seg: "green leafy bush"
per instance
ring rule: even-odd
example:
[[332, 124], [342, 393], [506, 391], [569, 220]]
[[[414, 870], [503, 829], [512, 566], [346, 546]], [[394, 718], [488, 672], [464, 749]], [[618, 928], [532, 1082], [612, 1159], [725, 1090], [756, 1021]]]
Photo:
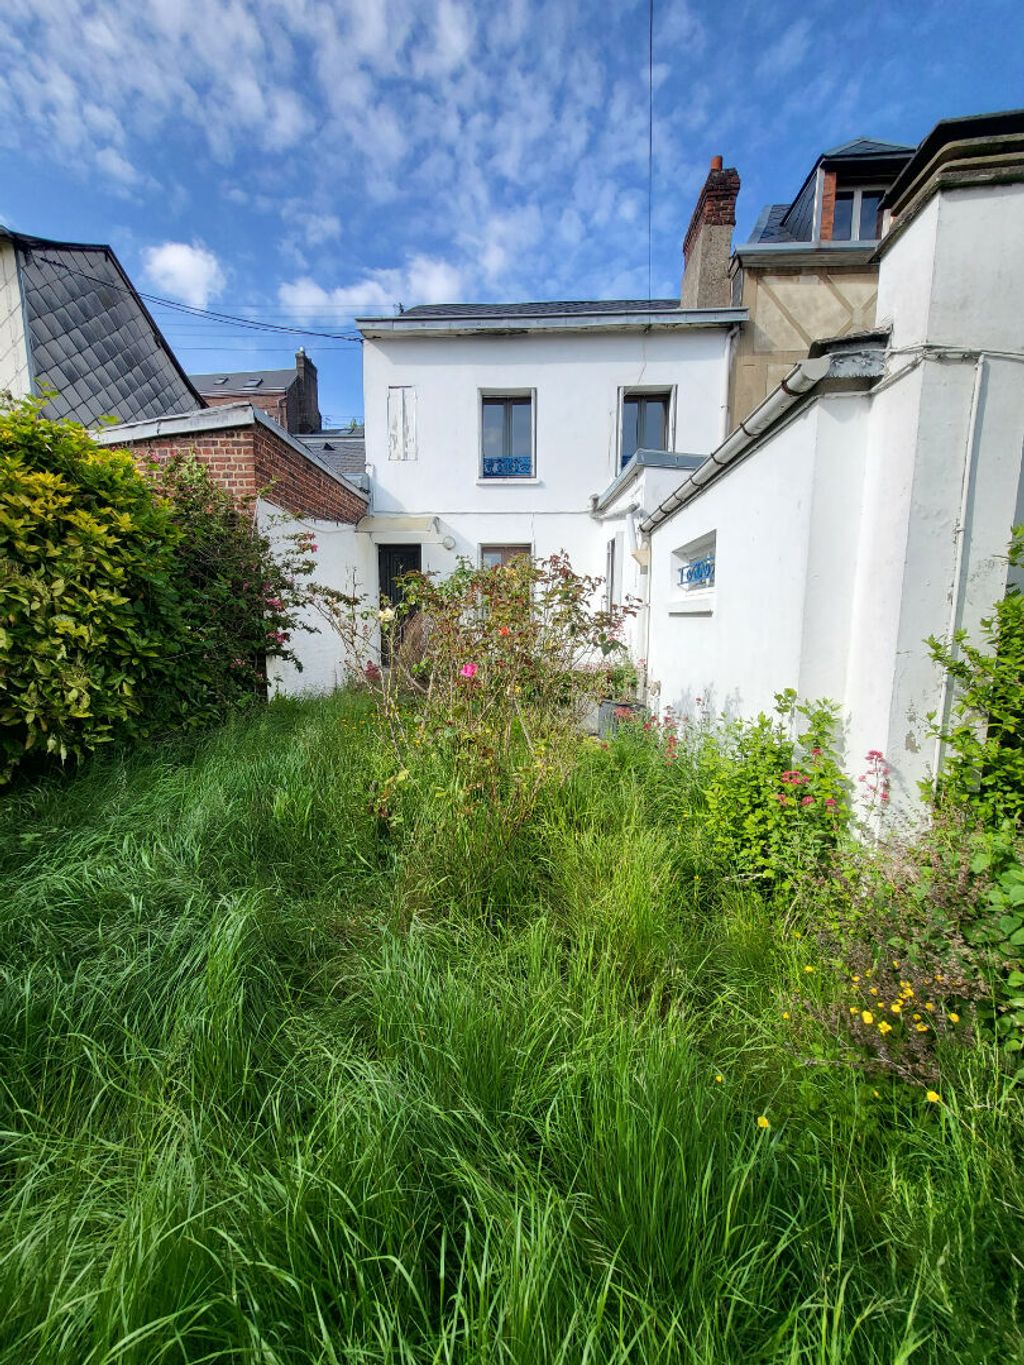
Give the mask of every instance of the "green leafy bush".
[[98, 448], [80, 425], [42, 419], [35, 400], [0, 407], [0, 780], [6, 779], [25, 755], [38, 751], [63, 758], [79, 757], [118, 736], [135, 739], [148, 732], [155, 720], [148, 701], [171, 680], [171, 653], [181, 641], [181, 622], [175, 577], [179, 536], [169, 503], [156, 497], [127, 454]]
[[821, 865], [848, 826], [851, 811], [848, 785], [836, 749], [838, 718], [835, 706], [827, 701], [799, 704], [794, 691], [776, 694], [776, 719], [761, 714], [754, 722], [733, 721], [723, 725], [716, 745], [706, 747], [706, 802], [721, 860], [742, 873], [782, 887], [791, 887], [798, 873]]
[[147, 479], [128, 453], [97, 447], [81, 425], [43, 419], [37, 399], [0, 405], [0, 783], [25, 761], [78, 759], [113, 740], [135, 741], [159, 731], [203, 726], [264, 693], [267, 657], [292, 658], [291, 635], [301, 624], [300, 613], [321, 591], [311, 582], [313, 539], [303, 532], [274, 548], [250, 515], [237, 509], [192, 456], [179, 457]]
[[265, 695], [267, 658], [287, 659], [302, 670], [291, 643], [295, 631], [312, 629], [300, 616], [304, 608], [316, 602], [325, 591], [311, 579], [317, 546], [312, 532], [301, 531], [271, 544], [250, 511], [237, 507], [229, 495], [214, 483], [207, 469], [192, 453], [184, 453], [149, 471], [156, 488], [170, 502], [172, 523], [177, 531], [175, 580], [182, 639], [174, 661], [177, 688], [192, 714], [213, 717]]
[[[951, 642], [931, 637], [928, 642], [934, 660], [944, 668], [957, 689], [951, 724], [934, 728], [949, 750], [938, 781], [938, 798], [966, 806], [985, 824], [996, 829], [1007, 817], [1019, 823], [1024, 813], [1024, 596], [1013, 586], [982, 623], [982, 644], [970, 643], [966, 631], [958, 631]], [[1008, 556], [1010, 566], [1024, 567], [1024, 525], [1014, 528]]]

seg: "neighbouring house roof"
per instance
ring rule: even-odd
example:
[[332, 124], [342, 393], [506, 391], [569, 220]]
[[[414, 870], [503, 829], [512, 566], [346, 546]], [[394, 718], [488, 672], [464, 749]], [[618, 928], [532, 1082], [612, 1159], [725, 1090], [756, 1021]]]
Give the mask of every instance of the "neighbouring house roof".
[[[899, 213], [920, 187], [919, 183], [933, 170], [938, 170], [937, 159], [960, 159], [973, 153], [980, 154], [980, 143], [986, 142], [985, 156], [997, 158], [1008, 149], [1012, 152], [1018, 139], [1024, 134], [1024, 108], [940, 120], [919, 144], [887, 191], [883, 206]], [[989, 162], [994, 178], [999, 176], [1001, 168], [994, 162]]]
[[23, 304], [32, 390], [53, 389], [57, 394], [44, 406], [47, 416], [74, 419], [88, 426], [111, 414], [126, 421], [203, 408], [203, 399], [188, 378], [112, 249], [105, 245], [67, 243], [15, 233], [0, 225], [0, 237], [13, 243]]
[[506, 333], [657, 329], [681, 327], [727, 326], [746, 320], [746, 309], [684, 309], [675, 298], [648, 300], [586, 300], [468, 304], [462, 303], [421, 305], [406, 310], [397, 316], [356, 318], [356, 324], [365, 337], [418, 334], [459, 335], [490, 332]]
[[349, 429], [328, 429], [317, 433], [303, 434], [296, 438], [311, 451], [329, 468], [362, 486], [366, 481], [365, 435], [361, 432], [355, 434]]
[[843, 169], [848, 172], [876, 176], [882, 184], [894, 180], [914, 152], [914, 147], [868, 138], [856, 138], [823, 153], [818, 157], [794, 199], [787, 204], [770, 204], [764, 207], [745, 246], [805, 243], [812, 241], [817, 173], [820, 167]]
[[601, 494], [592, 496], [592, 512], [600, 512], [606, 507], [646, 468], [673, 469], [688, 471], [699, 467], [705, 457], [701, 455], [653, 450], [638, 449], [616, 477]]
[[198, 391], [205, 396], [250, 392], [285, 392], [297, 378], [297, 370], [293, 367], [286, 369], [234, 372], [218, 372], [202, 374], [191, 374], [189, 378]]
[[305, 443], [306, 439], [291, 434], [256, 405], [248, 402], [212, 407], [181, 415], [171, 415], [105, 427], [91, 434], [98, 445], [111, 446], [161, 437], [173, 437], [254, 425], [263, 426], [276, 437], [365, 501], [365, 488], [333, 467]]

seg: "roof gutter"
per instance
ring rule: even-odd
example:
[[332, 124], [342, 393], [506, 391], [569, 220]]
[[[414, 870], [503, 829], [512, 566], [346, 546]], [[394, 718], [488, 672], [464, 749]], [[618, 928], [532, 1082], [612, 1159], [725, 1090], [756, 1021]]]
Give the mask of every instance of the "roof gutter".
[[833, 362], [829, 355], [799, 362], [768, 397], [753, 411], [707, 459], [688, 475], [685, 481], [640, 524], [639, 530], [646, 535], [698, 493], [725, 468], [742, 454], [806, 394], [827, 376]]

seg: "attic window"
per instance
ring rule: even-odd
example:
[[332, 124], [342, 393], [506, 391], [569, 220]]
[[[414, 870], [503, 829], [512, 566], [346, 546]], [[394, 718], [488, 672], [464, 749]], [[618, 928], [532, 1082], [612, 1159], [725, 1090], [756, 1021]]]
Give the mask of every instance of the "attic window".
[[322, 450], [327, 451], [331, 451], [335, 449], [334, 445], [329, 442], [325, 442], [322, 447]]
[[228, 381], [227, 376], [217, 378], [214, 382], [218, 385], [225, 385]]
[[851, 190], [837, 192], [835, 196], [832, 236], [833, 241], [878, 241], [878, 216], [884, 191], [877, 187], [864, 187]]
[[261, 386], [262, 382], [263, 382], [261, 378], [250, 378], [245, 381], [242, 388], [249, 389], [255, 389]]

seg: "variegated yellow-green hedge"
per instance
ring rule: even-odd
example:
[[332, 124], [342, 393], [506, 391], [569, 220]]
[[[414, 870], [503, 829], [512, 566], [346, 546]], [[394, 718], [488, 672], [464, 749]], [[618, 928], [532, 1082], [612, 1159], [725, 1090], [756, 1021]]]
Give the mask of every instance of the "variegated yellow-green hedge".
[[179, 536], [169, 502], [156, 496], [127, 453], [99, 448], [80, 425], [42, 419], [36, 401], [0, 405], [0, 782], [29, 754], [45, 752], [63, 758], [82, 755], [117, 737], [137, 738], [153, 724], [157, 709], [151, 704], [169, 668], [169, 650], [182, 630], [174, 574]]

